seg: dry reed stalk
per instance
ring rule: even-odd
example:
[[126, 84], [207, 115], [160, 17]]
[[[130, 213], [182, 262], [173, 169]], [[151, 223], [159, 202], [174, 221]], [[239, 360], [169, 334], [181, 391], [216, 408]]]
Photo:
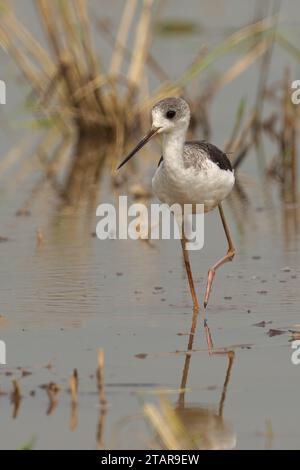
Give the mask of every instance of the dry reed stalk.
[[298, 114], [290, 99], [290, 85], [291, 81], [290, 70], [286, 68], [283, 84], [283, 91], [282, 106], [283, 110], [282, 123], [281, 144], [282, 174], [282, 189], [283, 199], [285, 203], [290, 203], [295, 204], [297, 201], [297, 182], [298, 178], [297, 171], [297, 134], [296, 130], [298, 125]]
[[82, 43], [84, 54], [87, 64], [87, 68], [90, 80], [94, 78], [98, 75], [99, 64], [95, 54], [94, 49], [92, 42], [90, 27], [89, 19], [87, 7], [87, 0], [77, 0], [77, 14], [79, 22], [81, 26], [82, 32], [80, 36]]
[[244, 125], [242, 127], [238, 136], [235, 137], [233, 141], [229, 141], [225, 146], [225, 152], [227, 152], [236, 153], [238, 149], [242, 147], [243, 143], [244, 145], [246, 141], [246, 139], [255, 121], [255, 111], [252, 111]]
[[[63, 139], [60, 141], [53, 153], [52, 160], [48, 163], [44, 155], [49, 153], [49, 148], [47, 144], [49, 141], [49, 147], [51, 144], [51, 139], [48, 137], [54, 137], [55, 133], [51, 134], [47, 134], [45, 138], [36, 150], [32, 158], [38, 159], [42, 166], [43, 174], [34, 186], [29, 196], [18, 211], [18, 215], [28, 214], [31, 206], [36, 200], [38, 195], [48, 181], [58, 197], [66, 201], [68, 198], [64, 190], [58, 182], [56, 177], [59, 170], [67, 165], [67, 151], [70, 146], [70, 141]], [[25, 172], [22, 166], [15, 178], [14, 185], [18, 186], [22, 180], [29, 174], [30, 166]], [[30, 167], [33, 171], [34, 166]]]
[[25, 49], [28, 55], [29, 53], [40, 67], [49, 78], [53, 74], [55, 70], [55, 66], [49, 55], [46, 51], [40, 44], [24, 26], [17, 18], [13, 10], [8, 8], [8, 4], [7, 0], [5, 2], [7, 9], [3, 13], [1, 17], [3, 24], [10, 28], [11, 33], [22, 42], [22, 45]]
[[10, 396], [11, 402], [13, 406], [13, 416], [12, 414], [13, 419], [16, 419], [18, 415], [19, 410], [22, 398], [22, 396], [20, 386], [17, 380], [13, 378], [12, 383], [12, 391]]
[[107, 408], [107, 401], [105, 392], [104, 377], [104, 363], [105, 365], [104, 350], [99, 348], [98, 353], [97, 362], [98, 364], [96, 373], [97, 385], [98, 392], [99, 396], [99, 402], [101, 406], [102, 407]]
[[79, 139], [73, 153], [73, 163], [65, 180], [64, 187], [64, 194], [68, 203], [73, 205], [74, 209], [84, 196], [93, 197], [93, 195], [98, 188], [98, 178], [100, 175], [104, 165], [105, 157], [110, 154], [106, 147], [100, 148], [96, 136], [95, 139], [91, 138], [85, 139]]
[[21, 158], [24, 153], [24, 149], [25, 151], [29, 146], [31, 139], [29, 136], [23, 138], [19, 144], [15, 147], [9, 150], [5, 156], [4, 154], [1, 158], [0, 165], [0, 177], [2, 178], [8, 170], [10, 170], [13, 165]]
[[237, 139], [243, 120], [245, 112], [245, 110], [246, 102], [244, 98], [242, 98], [238, 106], [236, 114], [235, 120], [231, 134], [227, 142], [224, 147], [225, 149], [225, 153], [229, 152], [230, 148], [231, 147], [233, 142]]
[[[117, 42], [112, 33], [109, 27], [105, 25], [100, 21], [97, 22], [99, 32], [105, 37], [107, 41], [113, 48], [114, 51], [116, 47], [123, 51], [123, 58], [130, 62], [132, 56], [132, 52], [125, 44]], [[166, 82], [170, 81], [169, 77], [163, 68], [153, 56], [150, 51], [148, 51], [147, 60], [147, 64], [149, 68], [159, 81]], [[128, 87], [128, 82], [126, 77], [119, 73], [115, 74], [111, 73], [109, 74], [113, 80], [121, 84], [122, 83]]]
[[[83, 50], [76, 25], [76, 19], [74, 13], [74, 6], [77, 7], [78, 3], [77, 1], [69, 2], [56, 0], [52, 0], [57, 14], [57, 25], [60, 25], [60, 39], [61, 43], [60, 48], [64, 51], [68, 51], [69, 59], [75, 69], [78, 76], [81, 76], [82, 71], [86, 72]], [[57, 32], [55, 34], [57, 37]]]
[[[45, 78], [52, 81], [52, 76], [57, 77], [57, 72], [55, 66], [45, 50], [41, 47], [39, 43], [16, 17], [13, 10], [7, 6], [1, 17], [0, 36], [0, 40], [2, 47], [6, 47], [8, 51], [15, 61], [22, 72], [25, 78], [30, 84], [38, 98], [41, 98], [45, 92], [44, 86]], [[60, 126], [64, 132], [68, 125], [64, 121], [60, 121]], [[49, 116], [48, 110], [43, 105], [42, 112]], [[58, 93], [60, 100], [64, 100], [60, 89]], [[13, 41], [18, 38], [19, 42]]]
[[[238, 60], [223, 74], [206, 89], [199, 100], [202, 107], [210, 101], [212, 100], [213, 96], [229, 83], [230, 83], [251, 66], [260, 56], [265, 54], [269, 49], [273, 42], [268, 39], [265, 39], [252, 47], [245, 56]], [[242, 142], [242, 140], [237, 140], [238, 131], [241, 125], [241, 119], [237, 119], [234, 125], [231, 136], [225, 146], [225, 152], [233, 151], [237, 151], [239, 146]], [[203, 121], [203, 127], [204, 131], [208, 129], [207, 122]], [[237, 142], [236, 143], [233, 149], [233, 142]], [[203, 116], [205, 119], [205, 114]], [[243, 134], [242, 138], [244, 138]]]
[[[97, 74], [97, 68], [90, 37], [90, 32], [87, 20], [86, 2], [77, 0], [72, 4], [65, 2], [59, 2], [59, 7], [62, 13], [61, 19], [62, 25], [62, 31], [64, 31], [65, 50], [69, 51], [68, 63], [74, 77], [73, 84], [74, 89], [73, 94], [73, 99], [77, 88], [84, 85], [89, 81], [94, 79]], [[84, 101], [77, 105], [83, 105], [88, 109], [97, 109], [98, 104], [103, 114], [104, 110], [98, 96], [98, 91], [94, 89], [94, 94], [85, 96], [81, 99]], [[81, 30], [79, 34], [75, 23], [78, 18]]]
[[292, 126], [291, 130], [292, 136], [292, 146], [291, 153], [292, 151], [291, 160], [292, 182], [292, 188], [293, 202], [295, 205], [298, 201], [298, 144], [298, 140], [299, 118], [299, 114], [297, 106], [293, 106], [291, 111], [292, 117], [291, 115]]
[[[98, 64], [92, 43], [91, 37], [91, 33], [88, 19], [87, 4], [86, 0], [77, 0], [72, 10], [78, 21], [81, 29], [80, 34], [79, 35], [75, 29], [73, 24], [68, 24], [68, 29], [71, 35], [76, 36], [81, 46], [82, 51], [81, 53], [79, 47], [75, 47], [75, 53], [79, 54], [80, 58], [75, 61], [80, 63], [79, 70], [73, 59], [73, 67], [77, 68], [77, 75], [76, 79], [77, 87], [84, 86], [95, 80], [99, 74], [98, 73]], [[83, 99], [85, 103], [79, 103], [85, 105], [86, 110], [95, 109], [97, 113], [101, 112], [102, 116], [106, 116], [107, 112], [105, 102], [102, 98], [98, 87], [93, 87], [93, 94], [83, 95], [82, 99]], [[64, 17], [66, 23], [71, 15], [71, 12], [65, 11]], [[97, 125], [97, 118], [95, 118], [95, 122]]]
[[289, 202], [289, 196], [288, 198], [289, 188], [289, 164], [290, 154], [289, 139], [290, 135], [289, 118], [289, 111], [290, 89], [289, 91], [290, 83], [290, 73], [288, 69], [286, 69], [285, 74], [283, 81], [283, 87], [282, 110], [283, 111], [282, 118], [281, 148], [282, 170], [282, 191], [283, 199], [285, 203]]
[[71, 395], [70, 416], [69, 427], [72, 432], [76, 430], [78, 422], [77, 406], [78, 404], [78, 374], [76, 369], [75, 368], [69, 380], [69, 390]]
[[[263, 169], [266, 174], [281, 184], [281, 197], [284, 203], [292, 205], [288, 207], [293, 209], [298, 200], [297, 157], [298, 121], [299, 117], [298, 107], [292, 105], [290, 94], [291, 94], [290, 83], [291, 83], [290, 70], [286, 69], [283, 80], [275, 82], [267, 88], [265, 86], [263, 97], [276, 109], [271, 114], [260, 123], [254, 122], [252, 130], [260, 133], [264, 132], [270, 139], [274, 141], [278, 149], [278, 153], [272, 160], [268, 167]], [[283, 213], [286, 220], [285, 229], [287, 229], [289, 215]], [[294, 225], [296, 227], [298, 223], [295, 216]], [[280, 114], [277, 112], [280, 108]]]
[[[43, 28], [46, 33], [51, 47], [57, 60], [60, 61], [61, 57], [61, 45], [58, 39], [60, 36], [56, 27], [55, 28], [56, 23], [53, 17], [53, 2], [50, 3], [46, 0], [35, 0], [35, 3], [40, 16], [42, 22]], [[50, 8], [50, 4], [52, 5]]]
[[78, 88], [74, 94], [74, 97], [79, 101], [84, 98], [90, 94], [92, 94], [98, 89], [110, 83], [110, 81], [109, 77], [103, 74], [101, 74], [92, 79], [82, 86], [82, 87]]
[[118, 32], [116, 36], [114, 48], [110, 65], [109, 70], [110, 75], [116, 76], [120, 73], [124, 57], [126, 50], [126, 45], [130, 28], [134, 15], [136, 7], [137, 0], [127, 0], [124, 8]]
[[97, 426], [96, 437], [97, 448], [98, 450], [103, 449], [105, 448], [104, 441], [104, 433], [106, 416], [107, 412], [106, 408], [101, 407], [99, 415], [99, 418]]
[[77, 404], [78, 400], [78, 373], [76, 369], [75, 368], [69, 380], [69, 388], [71, 396], [71, 401], [73, 404]]
[[62, 36], [60, 33], [57, 23], [54, 19], [54, 10], [55, 2], [51, 2], [51, 6], [47, 0], [36, 0], [36, 4], [42, 24], [48, 38], [49, 44], [53, 51], [57, 61], [61, 76], [64, 80], [66, 88], [71, 106], [78, 110], [79, 109], [77, 101], [73, 97], [76, 90], [76, 78], [78, 78], [78, 70], [76, 70], [71, 60], [70, 49], [65, 49], [62, 44]]
[[270, 34], [273, 30], [275, 24], [277, 24], [277, 16], [274, 15], [270, 17], [260, 20], [253, 24], [247, 25], [227, 38], [220, 44], [206, 54], [197, 61], [187, 68], [186, 72], [174, 83], [161, 85], [152, 95], [148, 101], [143, 103], [139, 108], [140, 113], [146, 108], [151, 106], [162, 97], [171, 94], [177, 96], [181, 93], [184, 86], [191, 80], [203, 72], [217, 60], [251, 39], [257, 37], [261, 40], [263, 36]]
[[255, 105], [256, 115], [255, 121], [252, 127], [252, 134], [253, 142], [255, 145], [258, 164], [261, 167], [262, 171], [265, 171], [266, 163], [266, 157], [264, 149], [264, 142], [262, 136], [262, 118], [264, 106], [267, 84], [271, 62], [277, 31], [279, 12], [279, 10], [275, 12], [278, 16], [272, 32], [270, 38], [271, 43], [269, 48], [265, 55], [262, 58], [258, 85]]
[[9, 34], [5, 31], [3, 27], [0, 27], [0, 43], [3, 48], [12, 56], [23, 74], [25, 78], [31, 85], [35, 92], [38, 94], [42, 92], [42, 85], [38, 77], [38, 72], [37, 67], [32, 64], [19, 50], [13, 43], [11, 38]]
[[49, 401], [49, 403], [46, 414], [49, 415], [51, 415], [54, 411], [57, 406], [58, 402], [58, 395], [60, 391], [60, 387], [56, 384], [52, 382], [46, 386], [46, 391]]
[[153, 0], [143, 0], [142, 9], [139, 21], [137, 27], [134, 45], [133, 49], [133, 53], [128, 73], [128, 80], [130, 85], [129, 94], [129, 101], [131, 101], [132, 97], [136, 90], [139, 90], [142, 80], [144, 72], [145, 64], [147, 57], [147, 52], [149, 48], [150, 36], [151, 16], [151, 11], [153, 4]]
[[[86, 59], [88, 71], [88, 81], [92, 82], [96, 79], [99, 74], [98, 71], [100, 67], [101, 70], [101, 65], [96, 57], [96, 56], [92, 42], [91, 33], [87, 8], [87, 0], [78, 0], [78, 11], [77, 9], [79, 23], [81, 24], [82, 32], [81, 37], [84, 53]], [[109, 108], [106, 104], [101, 95], [99, 87], [93, 89], [95, 101], [101, 113], [108, 119], [109, 113]]]
[[242, 58], [238, 60], [222, 75], [211, 85], [207, 92], [209, 94], [215, 94], [222, 88], [233, 81], [246, 70], [260, 57], [266, 53], [269, 49], [272, 43], [269, 39], [265, 39], [257, 44], [248, 51]]
[[[10, 183], [10, 188], [14, 189], [24, 181], [24, 179], [30, 175], [36, 168], [37, 162], [40, 166], [39, 154], [42, 153], [47, 154], [47, 152], [51, 152], [54, 145], [56, 143], [59, 136], [56, 129], [51, 130], [44, 136], [43, 136], [40, 142], [33, 152], [32, 152], [28, 158], [24, 158], [20, 163], [18, 170], [14, 175], [14, 181]], [[52, 165], [55, 171], [55, 160], [52, 159], [49, 165], [51, 169]], [[26, 148], [26, 146], [24, 150], [24, 144], [23, 147], [23, 153]], [[42, 169], [44, 170], [44, 166]]]
[[107, 411], [107, 401], [105, 392], [104, 373], [105, 359], [104, 354], [104, 350], [100, 349], [98, 352], [98, 356], [97, 360], [98, 364], [96, 373], [97, 385], [98, 392], [99, 396], [100, 409], [96, 435], [97, 449], [104, 449], [104, 433], [105, 423]]

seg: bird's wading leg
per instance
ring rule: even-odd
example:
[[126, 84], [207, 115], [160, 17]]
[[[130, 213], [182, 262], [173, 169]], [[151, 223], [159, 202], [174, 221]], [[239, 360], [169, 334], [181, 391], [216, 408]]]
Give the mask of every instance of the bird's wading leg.
[[222, 222], [225, 233], [228, 243], [228, 250], [226, 255], [217, 262], [214, 266], [209, 269], [208, 274], [207, 284], [204, 302], [204, 308], [208, 307], [207, 306], [211, 291], [213, 282], [217, 269], [227, 262], [232, 261], [235, 255], [235, 250], [231, 236], [226, 222], [223, 210], [221, 203], [218, 206], [219, 212]]
[[193, 277], [190, 264], [188, 251], [186, 248], [186, 239], [183, 233], [181, 240], [181, 242], [183, 254], [185, 266], [188, 278], [189, 285], [193, 302], [194, 310], [199, 311], [199, 304], [196, 293], [194, 285]]

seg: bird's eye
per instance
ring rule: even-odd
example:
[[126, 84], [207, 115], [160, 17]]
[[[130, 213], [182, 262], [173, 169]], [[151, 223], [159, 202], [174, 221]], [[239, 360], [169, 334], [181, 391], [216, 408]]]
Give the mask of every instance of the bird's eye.
[[168, 112], [167, 110], [166, 117], [166, 118], [171, 119], [175, 117], [176, 113], [176, 111], [174, 110], [169, 110]]

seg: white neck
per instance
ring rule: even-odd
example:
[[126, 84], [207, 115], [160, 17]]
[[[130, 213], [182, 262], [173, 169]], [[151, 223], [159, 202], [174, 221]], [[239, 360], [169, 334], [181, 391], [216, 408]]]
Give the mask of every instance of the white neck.
[[163, 137], [163, 152], [164, 164], [167, 169], [173, 170], [183, 167], [183, 154], [185, 139], [186, 137], [187, 127], [182, 127], [173, 130], [169, 133], [165, 133]]

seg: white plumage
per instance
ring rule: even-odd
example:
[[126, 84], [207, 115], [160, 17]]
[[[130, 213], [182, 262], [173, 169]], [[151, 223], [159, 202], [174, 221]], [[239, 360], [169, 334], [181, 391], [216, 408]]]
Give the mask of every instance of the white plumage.
[[[200, 169], [193, 167], [185, 168], [183, 163], [184, 161], [184, 154], [179, 157], [181, 162], [177, 160], [178, 164], [174, 165], [164, 159], [158, 167], [152, 180], [153, 189], [155, 194], [160, 201], [171, 205], [175, 203], [182, 204], [204, 204], [205, 212], [211, 211], [223, 200], [228, 196], [232, 189], [235, 181], [234, 172], [230, 170], [223, 170], [217, 164], [210, 160], [208, 155], [205, 156], [205, 163]], [[164, 155], [171, 154], [172, 150], [164, 149]]]

